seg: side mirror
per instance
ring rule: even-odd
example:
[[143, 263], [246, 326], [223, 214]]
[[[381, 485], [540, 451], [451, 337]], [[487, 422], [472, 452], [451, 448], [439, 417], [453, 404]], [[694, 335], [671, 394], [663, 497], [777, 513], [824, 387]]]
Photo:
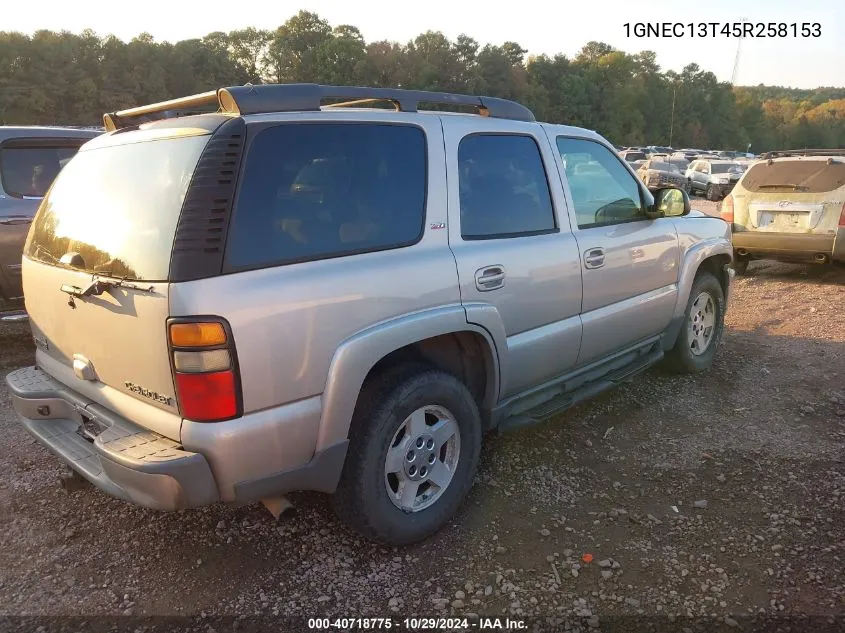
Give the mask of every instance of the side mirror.
[[686, 191], [675, 187], [660, 188], [654, 192], [654, 202], [649, 215], [652, 217], [680, 217], [688, 214], [691, 210], [690, 199]]

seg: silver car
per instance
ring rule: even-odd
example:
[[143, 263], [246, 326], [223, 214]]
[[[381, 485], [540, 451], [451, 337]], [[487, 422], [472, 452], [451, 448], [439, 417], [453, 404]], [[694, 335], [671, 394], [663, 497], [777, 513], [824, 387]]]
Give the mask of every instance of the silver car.
[[24, 244], [29, 227], [41, 201], [55, 177], [64, 165], [77, 151], [82, 144], [98, 135], [98, 131], [57, 127], [0, 126], [0, 311], [23, 307], [23, 294], [21, 282], [21, 261]]
[[[86, 144], [57, 177], [29, 232], [23, 263], [24, 290], [35, 344], [35, 364], [6, 377], [23, 427], [82, 476], [116, 497], [151, 508], [174, 510], [212, 504], [262, 501], [277, 514], [290, 490], [330, 492], [338, 515], [368, 538], [394, 545], [415, 542], [435, 532], [455, 514], [473, 483], [484, 434], [541, 422], [663, 360], [680, 372], [699, 372], [709, 368], [719, 347], [732, 274], [730, 228], [722, 219], [691, 212], [686, 192], [672, 187], [650, 193], [609, 142], [591, 130], [536, 122], [530, 110], [515, 102], [485, 97], [382, 89], [291, 84], [236, 87], [106, 115], [108, 133]], [[473, 108], [478, 114], [418, 110], [422, 102]], [[206, 111], [174, 119], [167, 111]], [[361, 107], [387, 101], [394, 108]]]
[[688, 167], [685, 175], [688, 181], [690, 193], [701, 192], [711, 201], [718, 201], [724, 198], [734, 187], [744, 171], [743, 167], [733, 161], [724, 160], [699, 159], [692, 162]]

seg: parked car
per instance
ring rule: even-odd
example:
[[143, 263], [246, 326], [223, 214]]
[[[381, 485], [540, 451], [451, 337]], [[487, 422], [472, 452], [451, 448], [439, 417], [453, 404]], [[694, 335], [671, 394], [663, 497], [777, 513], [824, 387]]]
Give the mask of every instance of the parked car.
[[704, 193], [707, 199], [711, 201], [719, 201], [732, 190], [742, 173], [741, 169], [734, 161], [715, 160], [695, 160], [688, 167], [685, 174], [689, 184], [689, 189], [692, 194], [698, 191]]
[[[145, 506], [166, 510], [262, 500], [273, 509], [290, 490], [331, 492], [337, 514], [370, 539], [393, 544], [411, 543], [432, 534], [453, 516], [474, 481], [483, 433], [541, 422], [665, 358], [678, 372], [699, 372], [710, 367], [720, 342], [731, 277], [730, 228], [724, 221], [690, 210], [688, 194], [674, 187], [650, 193], [604, 138], [591, 130], [536, 122], [529, 108], [503, 99], [399, 90], [294, 84], [241, 86], [105, 115], [109, 133], [88, 143], [59, 175], [31, 227], [22, 264], [25, 294], [36, 350], [36, 365], [7, 375], [14, 406], [24, 427], [81, 475], [112, 495]], [[326, 98], [394, 103], [395, 109], [321, 105]], [[485, 115], [417, 111], [420, 102], [474, 108]], [[211, 112], [154, 120], [169, 108]]]
[[[676, 167], [684, 175], [689, 165], [690, 161], [683, 157], [676, 154], [672, 154], [664, 160], [669, 163]], [[688, 184], [684, 187], [688, 189]]]
[[732, 240], [736, 255], [734, 266], [738, 273], [745, 274], [750, 260], [767, 259], [790, 262], [845, 263], [845, 149], [835, 150], [798, 150], [772, 153], [764, 160], [753, 163], [723, 202], [721, 216], [733, 226]]
[[631, 149], [620, 152], [619, 154], [624, 160], [630, 163], [640, 160], [647, 160], [648, 158], [646, 153], [640, 150], [629, 150]]
[[98, 135], [97, 131], [57, 127], [0, 126], [0, 312], [24, 307], [21, 279], [21, 261], [25, 239], [31, 222], [40, 203], [55, 177], [82, 144]]
[[637, 170], [637, 174], [646, 186], [651, 190], [672, 186], [687, 190], [688, 186], [688, 181], [683, 173], [670, 163], [660, 160], [652, 159], [644, 162]]

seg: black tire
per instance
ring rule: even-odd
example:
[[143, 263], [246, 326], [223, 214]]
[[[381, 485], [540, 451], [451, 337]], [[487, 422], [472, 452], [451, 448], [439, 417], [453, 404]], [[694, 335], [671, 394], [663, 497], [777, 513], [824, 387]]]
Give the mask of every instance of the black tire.
[[735, 256], [732, 266], [737, 275], [742, 276], [746, 276], [748, 273], [748, 268], [750, 260], [746, 258], [742, 258]]
[[[482, 436], [481, 421], [476, 401], [464, 383], [450, 373], [420, 365], [405, 365], [389, 371], [364, 385], [358, 401], [350, 430], [350, 443], [339, 486], [333, 496], [333, 506], [340, 519], [367, 538], [387, 545], [407, 545], [424, 539], [437, 531], [454, 516], [470, 489], [478, 466]], [[415, 410], [428, 404], [446, 408], [455, 417], [460, 433], [460, 452], [453, 478], [441, 495], [431, 506], [416, 512], [406, 512], [397, 507], [388, 496], [385, 483], [384, 464], [389, 445], [401, 423]]]
[[[673, 348], [667, 353], [666, 358], [668, 367], [678, 373], [694, 373], [703, 371], [709, 368], [712, 364], [723, 334], [724, 328], [725, 299], [721, 284], [710, 272], [700, 271], [694, 280], [684, 314], [683, 323]], [[694, 354], [691, 348], [692, 342], [689, 329], [689, 322], [694, 303], [700, 294], [706, 292], [713, 298], [715, 310], [715, 320], [710, 342], [705, 351], [701, 355]]]
[[718, 201], [719, 197], [715, 189], [712, 184], [708, 184], [706, 188], [705, 194], [708, 201]]

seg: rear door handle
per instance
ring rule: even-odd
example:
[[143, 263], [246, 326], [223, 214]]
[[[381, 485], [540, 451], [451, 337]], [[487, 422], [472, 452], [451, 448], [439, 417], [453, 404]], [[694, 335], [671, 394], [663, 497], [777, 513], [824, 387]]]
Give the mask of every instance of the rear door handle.
[[586, 268], [591, 269], [599, 268], [603, 266], [605, 262], [605, 255], [603, 249], [599, 248], [593, 248], [585, 252], [584, 257], [584, 263]]
[[484, 292], [500, 288], [504, 286], [505, 279], [506, 275], [504, 267], [500, 265], [495, 265], [482, 268], [476, 271], [475, 276], [475, 281], [476, 287], [479, 291]]

